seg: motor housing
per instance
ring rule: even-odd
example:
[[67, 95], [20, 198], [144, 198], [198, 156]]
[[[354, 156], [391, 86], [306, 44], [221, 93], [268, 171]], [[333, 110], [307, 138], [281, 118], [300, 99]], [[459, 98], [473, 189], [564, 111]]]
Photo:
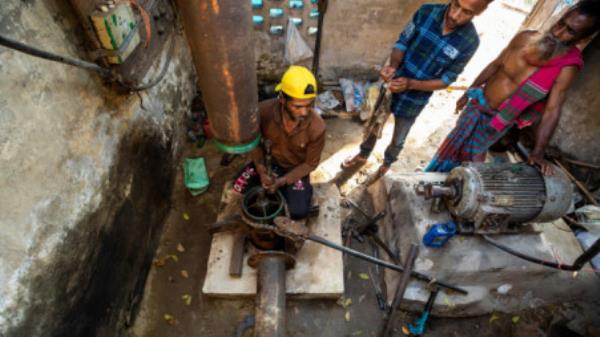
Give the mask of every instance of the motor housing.
[[472, 223], [475, 232], [499, 232], [509, 230], [509, 226], [519, 225], [532, 222], [547, 222], [552, 221], [568, 213], [573, 206], [573, 186], [569, 179], [559, 168], [555, 167], [553, 175], [547, 176], [542, 175], [536, 168], [526, 164], [518, 164], [506, 163], [501, 164], [485, 163], [470, 163], [454, 169], [450, 172], [443, 186], [429, 188], [432, 193], [442, 197], [445, 201], [447, 207], [453, 216], [463, 223]]

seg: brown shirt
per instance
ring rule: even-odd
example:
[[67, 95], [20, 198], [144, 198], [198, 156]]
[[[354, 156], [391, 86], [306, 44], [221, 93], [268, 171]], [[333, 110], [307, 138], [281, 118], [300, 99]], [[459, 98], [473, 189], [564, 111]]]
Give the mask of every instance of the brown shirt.
[[[307, 175], [317, 167], [320, 161], [320, 157], [325, 143], [325, 131], [326, 127], [324, 122], [318, 114], [313, 111], [296, 127], [292, 133], [288, 134], [285, 130], [282, 119], [282, 110], [283, 108], [277, 99], [271, 99], [259, 103], [260, 123], [260, 127], [263, 139], [268, 139], [272, 141], [272, 161], [287, 171], [285, 178], [288, 185], [292, 184]], [[252, 157], [255, 164], [263, 162], [262, 151], [254, 151]]]

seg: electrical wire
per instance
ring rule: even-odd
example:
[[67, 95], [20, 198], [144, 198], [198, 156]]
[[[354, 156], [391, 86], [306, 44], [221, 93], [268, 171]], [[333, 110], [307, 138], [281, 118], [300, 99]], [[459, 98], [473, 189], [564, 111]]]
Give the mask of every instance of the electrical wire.
[[595, 242], [590, 248], [585, 251], [577, 258], [573, 264], [569, 265], [555, 262], [547, 261], [521, 253], [490, 238], [486, 235], [482, 235], [482, 238], [487, 242], [499, 249], [529, 262], [560, 270], [571, 271], [577, 271], [582, 269], [583, 265], [596, 255], [597, 255], [600, 250], [600, 239]]
[[111, 69], [105, 68], [93, 63], [74, 58], [68, 56], [60, 55], [34, 47], [25, 44], [0, 35], [0, 45], [25, 53], [29, 55], [61, 63], [70, 65], [100, 73], [102, 76], [109, 77], [113, 76]]

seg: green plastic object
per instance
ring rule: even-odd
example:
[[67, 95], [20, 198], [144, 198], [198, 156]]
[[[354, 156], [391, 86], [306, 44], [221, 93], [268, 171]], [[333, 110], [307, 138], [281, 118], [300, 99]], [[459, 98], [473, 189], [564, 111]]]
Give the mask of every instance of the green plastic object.
[[209, 186], [209, 178], [206, 169], [204, 158], [200, 157], [196, 158], [184, 158], [184, 183], [186, 187], [194, 197], [198, 195], [205, 192]]
[[213, 141], [217, 148], [223, 152], [234, 154], [243, 154], [249, 152], [255, 148], [260, 142], [261, 138], [261, 134], [259, 133], [254, 140], [246, 144], [230, 146], [220, 142], [215, 138]]

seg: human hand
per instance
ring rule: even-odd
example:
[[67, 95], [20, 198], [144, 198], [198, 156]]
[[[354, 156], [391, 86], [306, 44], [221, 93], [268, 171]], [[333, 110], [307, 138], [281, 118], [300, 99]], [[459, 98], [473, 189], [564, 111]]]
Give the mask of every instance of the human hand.
[[465, 93], [458, 99], [456, 103], [456, 107], [455, 114], [457, 114], [463, 109], [466, 104], [468, 100], [466, 93]]
[[266, 190], [270, 190], [269, 189], [274, 183], [274, 178], [265, 173], [259, 173], [259, 175], [262, 187]]
[[411, 80], [405, 77], [400, 77], [391, 80], [389, 87], [390, 92], [395, 93], [400, 93], [405, 91], [408, 90], [409, 82]]
[[274, 181], [267, 190], [270, 193], [275, 193], [278, 189], [286, 184], [286, 179], [283, 177], [278, 177], [274, 178]]
[[390, 66], [386, 66], [382, 68], [380, 72], [380, 75], [384, 82], [389, 82], [393, 77], [395, 73], [396, 69]]
[[554, 170], [552, 164], [548, 161], [543, 158], [543, 157], [544, 156], [531, 154], [528, 161], [529, 164], [535, 166], [541, 171], [543, 175], [547, 176], [552, 175], [554, 174]]

